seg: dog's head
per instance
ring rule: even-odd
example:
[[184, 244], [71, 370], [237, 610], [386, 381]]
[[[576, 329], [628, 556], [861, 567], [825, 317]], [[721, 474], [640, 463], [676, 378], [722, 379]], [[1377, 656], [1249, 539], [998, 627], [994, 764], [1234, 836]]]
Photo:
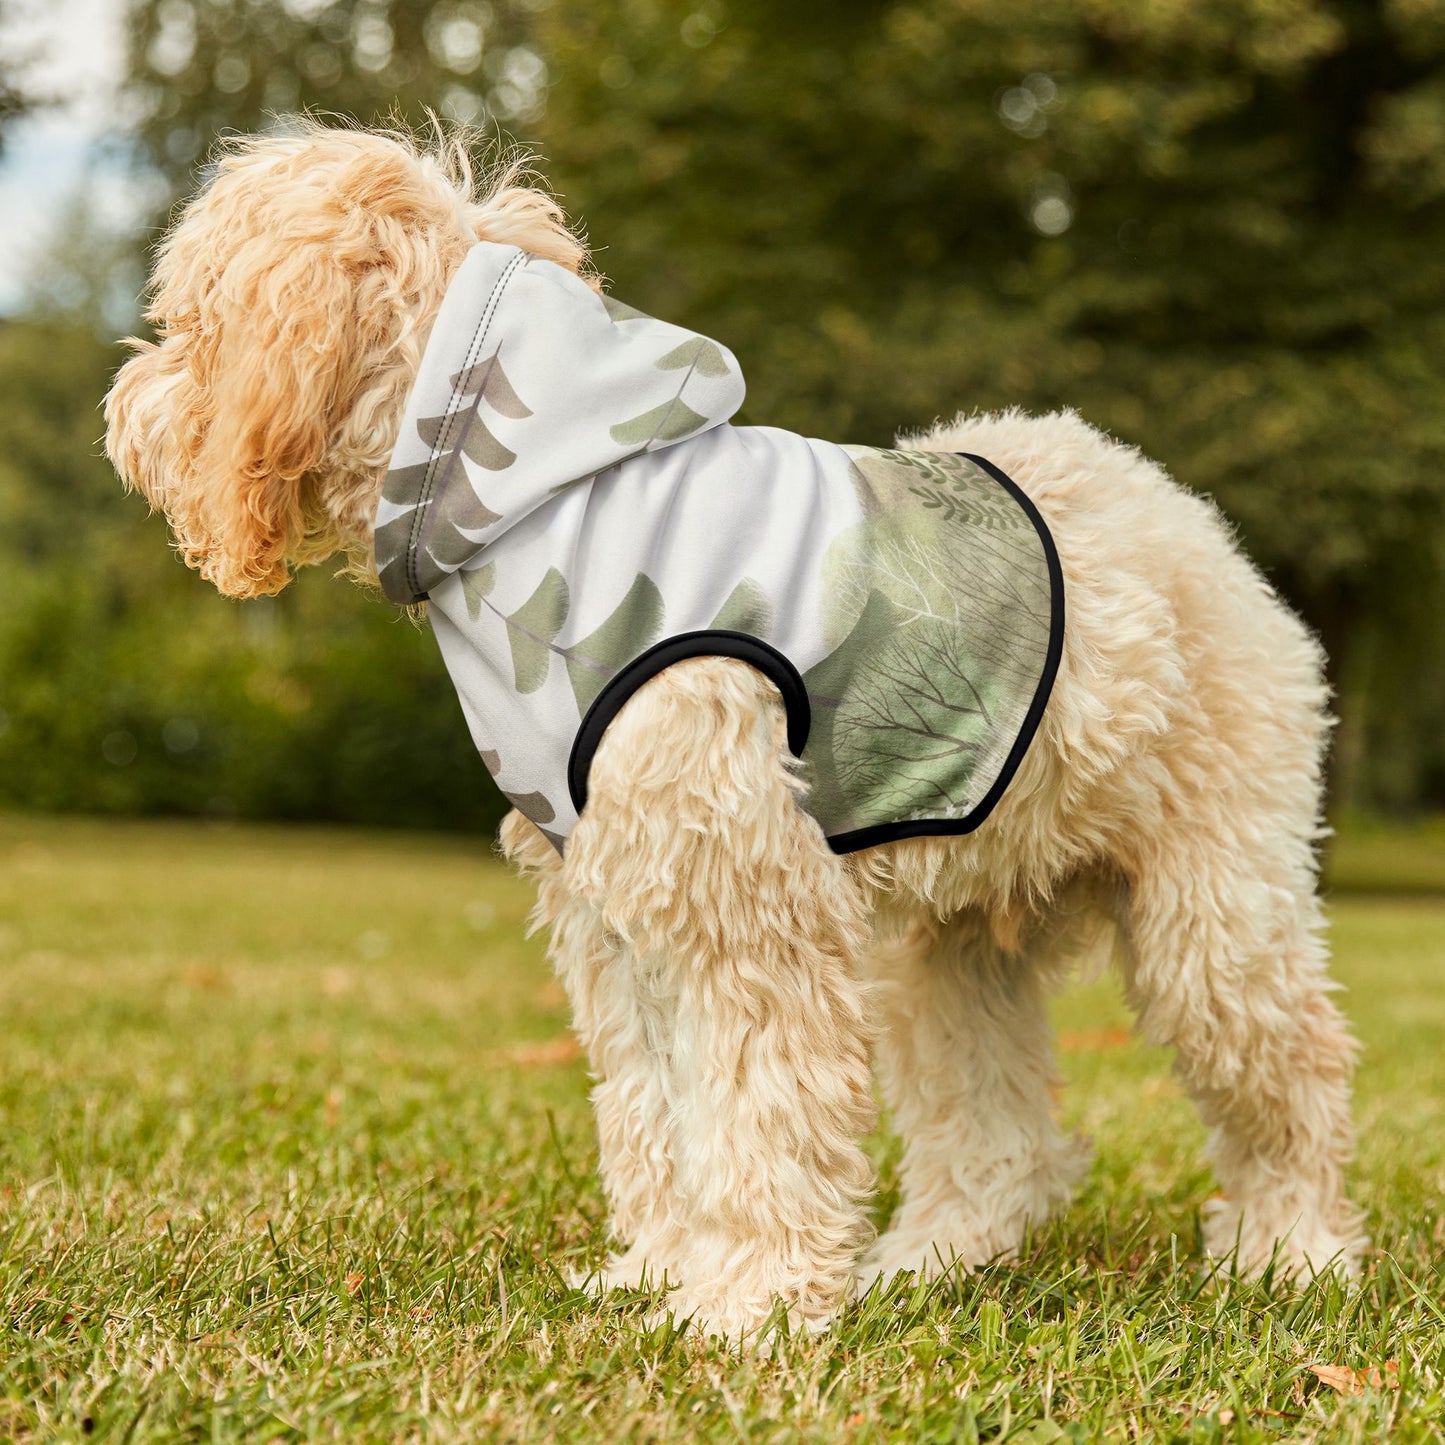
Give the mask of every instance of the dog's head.
[[356, 571], [369, 572], [372, 518], [412, 377], [449, 280], [477, 238], [514, 244], [576, 270], [586, 254], [549, 195], [519, 184], [516, 165], [482, 188], [475, 185], [463, 142], [453, 140], [428, 151], [402, 136], [306, 125], [289, 134], [247, 138], [225, 144], [210, 182], [184, 209], [158, 251], [147, 314], [158, 339], [136, 341], [106, 400], [107, 451], [121, 477], [167, 516], [183, 558], [226, 595], [248, 597], [280, 591], [295, 567], [344, 551]]

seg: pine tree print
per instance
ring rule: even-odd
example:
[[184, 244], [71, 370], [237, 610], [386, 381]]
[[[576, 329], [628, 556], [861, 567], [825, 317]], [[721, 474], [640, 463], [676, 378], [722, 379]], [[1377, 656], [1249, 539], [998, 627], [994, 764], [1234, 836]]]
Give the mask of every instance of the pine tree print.
[[509, 420], [523, 420], [533, 413], [517, 393], [500, 362], [500, 345], [490, 356], [452, 375], [451, 407], [445, 414], [417, 418], [417, 433], [433, 454], [427, 461], [390, 470], [383, 491], [389, 501], [411, 504], [409, 510], [376, 529], [376, 554], [379, 578], [389, 595], [421, 597], [476, 553], [477, 537], [501, 517], [481, 499], [466, 472], [456, 464], [460, 453], [484, 471], [503, 471], [515, 461], [515, 454], [495, 436], [479, 414], [483, 403], [496, 415]]
[[503, 470], [515, 461], [516, 454], [499, 441], [480, 416], [480, 405], [484, 400], [493, 412], [506, 419], [521, 420], [533, 414], [516, 393], [501, 364], [500, 345], [490, 356], [452, 376], [453, 402], [470, 401], [470, 406], [456, 407], [441, 416], [422, 417], [417, 420], [418, 432], [424, 442], [435, 451], [454, 452], [459, 449], [480, 468], [493, 471]]
[[[374, 541], [378, 578], [388, 595], [395, 596], [414, 592], [414, 579], [407, 575], [412, 540], [419, 519], [414, 505], [410, 509], [375, 529]], [[419, 494], [429, 468], [429, 462], [391, 469], [385, 481], [384, 495], [391, 499], [413, 499]]]
[[444, 416], [417, 419], [417, 428], [422, 440], [436, 451], [453, 452], [459, 450], [478, 466], [491, 471], [503, 470], [515, 461], [516, 454], [500, 442], [491, 432], [475, 411], [449, 413]]
[[434, 504], [438, 514], [430, 526], [426, 545], [429, 553], [443, 568], [450, 569], [461, 566], [476, 553], [478, 541], [466, 533], [482, 531], [500, 519], [500, 515], [487, 507], [477, 496], [468, 479], [459, 477]]
[[518, 420], [525, 419], [533, 414], [516, 392], [499, 363], [500, 344], [490, 357], [451, 376], [452, 385], [458, 396], [467, 397], [480, 391], [492, 409], [504, 417]]

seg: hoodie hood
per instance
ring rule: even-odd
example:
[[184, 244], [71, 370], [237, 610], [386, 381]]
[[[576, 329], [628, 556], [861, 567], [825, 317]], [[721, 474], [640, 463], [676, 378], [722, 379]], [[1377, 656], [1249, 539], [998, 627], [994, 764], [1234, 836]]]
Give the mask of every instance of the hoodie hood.
[[483, 551], [551, 498], [635, 457], [694, 437], [732, 418], [746, 391], [737, 361], [720, 343], [651, 317], [595, 292], [567, 269], [509, 246], [483, 242], [473, 248], [447, 289], [410, 394], [376, 515], [376, 563], [386, 597], [402, 605], [421, 602], [452, 573], [482, 560]]
[[801, 800], [838, 852], [902, 837], [966, 832], [982, 823], [1012, 776], [1037, 727], [1061, 655], [1062, 575], [1042, 518], [1012, 482], [984, 458], [849, 446], [729, 421], [745, 396], [736, 362], [718, 343], [600, 297], [567, 270], [504, 245], [475, 246], [449, 288], [419, 368], [377, 514], [376, 559], [386, 594], [403, 605], [429, 598], [428, 616], [480, 756], [503, 793], [561, 850], [586, 809], [591, 761], [613, 719], [647, 680], [691, 657], [727, 657], [749, 664], [776, 686], [805, 791]]

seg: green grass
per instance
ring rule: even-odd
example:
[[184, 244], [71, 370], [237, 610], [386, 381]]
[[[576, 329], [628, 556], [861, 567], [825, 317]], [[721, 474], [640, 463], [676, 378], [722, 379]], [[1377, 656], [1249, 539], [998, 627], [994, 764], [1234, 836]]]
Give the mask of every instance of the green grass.
[[1392, 895], [1445, 895], [1445, 817], [1430, 817], [1407, 822], [1387, 822], [1379, 819], [1351, 818], [1341, 821], [1329, 850], [1325, 883], [1336, 890]]
[[[1159, 1054], [1118, 1039], [1127, 1017], [1112, 986], [1092, 985], [1061, 1000], [1067, 1117], [1095, 1137], [1098, 1160], [1076, 1203], [1032, 1240], [1019, 1264], [931, 1288], [902, 1288], [852, 1309], [825, 1339], [782, 1343], [772, 1359], [745, 1358], [664, 1330], [644, 1331], [642, 1297], [598, 1303], [567, 1286], [567, 1270], [601, 1250], [602, 1220], [583, 1067], [549, 1044], [565, 1035], [565, 1006], [523, 924], [530, 896], [479, 844], [415, 837], [0, 818], [0, 1439], [929, 1441], [1445, 1439], [1445, 1310], [1437, 1261], [1445, 1250], [1445, 902], [1340, 896], [1331, 904], [1339, 973], [1365, 1049], [1358, 1087], [1362, 1143], [1354, 1181], [1377, 1244], [1361, 1289], [1271, 1290], [1216, 1281], [1198, 1260], [1198, 1207], [1213, 1186], [1200, 1162], [1201, 1130]], [[1399, 1385], [1342, 1398], [1315, 1379], [1312, 1363], [1380, 1369]], [[894, 1156], [879, 1143], [886, 1187]]]

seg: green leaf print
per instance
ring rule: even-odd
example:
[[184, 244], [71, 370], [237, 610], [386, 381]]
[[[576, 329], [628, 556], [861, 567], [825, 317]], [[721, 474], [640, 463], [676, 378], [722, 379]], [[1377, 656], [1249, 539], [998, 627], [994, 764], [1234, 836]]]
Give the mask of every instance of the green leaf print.
[[663, 598], [655, 583], [645, 574], [639, 573], [620, 604], [600, 627], [586, 637], [564, 649], [569, 677], [581, 713], [585, 714], [604, 686], [624, 665], [656, 640], [662, 629], [664, 614]]
[[474, 621], [479, 618], [482, 604], [494, 589], [496, 578], [496, 563], [489, 562], [482, 567], [460, 573], [461, 583], [468, 614]]
[[554, 567], [548, 570], [529, 599], [507, 618], [517, 692], [524, 694], [536, 691], [544, 682], [555, 636], [566, 620], [570, 602], [567, 585], [561, 573]]
[[[539, 826], [555, 820], [555, 809], [546, 795], [539, 791], [519, 792], [501, 788], [503, 794], [513, 806]], [[502, 773], [502, 760], [497, 750], [481, 748], [478, 754], [494, 780]], [[555, 846], [560, 847], [560, 841], [549, 835]]]
[[645, 314], [610, 295], [603, 295], [600, 299], [611, 320], [615, 323], [635, 319], [652, 319]]
[[847, 780], [841, 775], [837, 755], [840, 709], [848, 696], [856, 674], [866, 669], [868, 655], [896, 635], [901, 617], [885, 596], [873, 591], [847, 634], [836, 648], [802, 676], [812, 706], [812, 723], [805, 754], [809, 784], [808, 807], [833, 832], [847, 831], [865, 824], [848, 815]]
[[765, 638], [772, 627], [772, 607], [757, 581], [745, 577], [735, 587], [710, 625], [711, 629], [733, 631]]
[[878, 824], [923, 819], [961, 819], [975, 808], [1000, 767], [1045, 665], [1051, 629], [1051, 588], [1046, 555], [1028, 515], [992, 476], [966, 459], [942, 454], [851, 450], [851, 476], [866, 518], [834, 539], [822, 566], [824, 633], [836, 649], [804, 677], [814, 709], [807, 754], [815, 785], [808, 805], [832, 835]]
[[645, 448], [654, 441], [671, 442], [687, 437], [705, 425], [707, 419], [688, 406], [679, 397], [658, 406], [625, 422], [613, 426], [610, 430], [611, 438], [617, 443]]
[[853, 476], [861, 499], [870, 494], [891, 497], [894, 507], [903, 501], [903, 492], [918, 498], [926, 509], [940, 513], [942, 521], [1002, 532], [1023, 532], [1032, 539], [1032, 525], [1024, 512], [988, 473], [964, 456], [920, 450], [889, 450], [850, 448]]
[[615, 466], [596, 471], [588, 472], [553, 486], [549, 489], [548, 496], [555, 496], [587, 483], [590, 483], [616, 470]]
[[696, 337], [684, 342], [654, 363], [657, 368], [667, 370], [687, 368], [705, 377], [714, 378], [726, 375], [730, 369], [719, 346], [708, 338]]

